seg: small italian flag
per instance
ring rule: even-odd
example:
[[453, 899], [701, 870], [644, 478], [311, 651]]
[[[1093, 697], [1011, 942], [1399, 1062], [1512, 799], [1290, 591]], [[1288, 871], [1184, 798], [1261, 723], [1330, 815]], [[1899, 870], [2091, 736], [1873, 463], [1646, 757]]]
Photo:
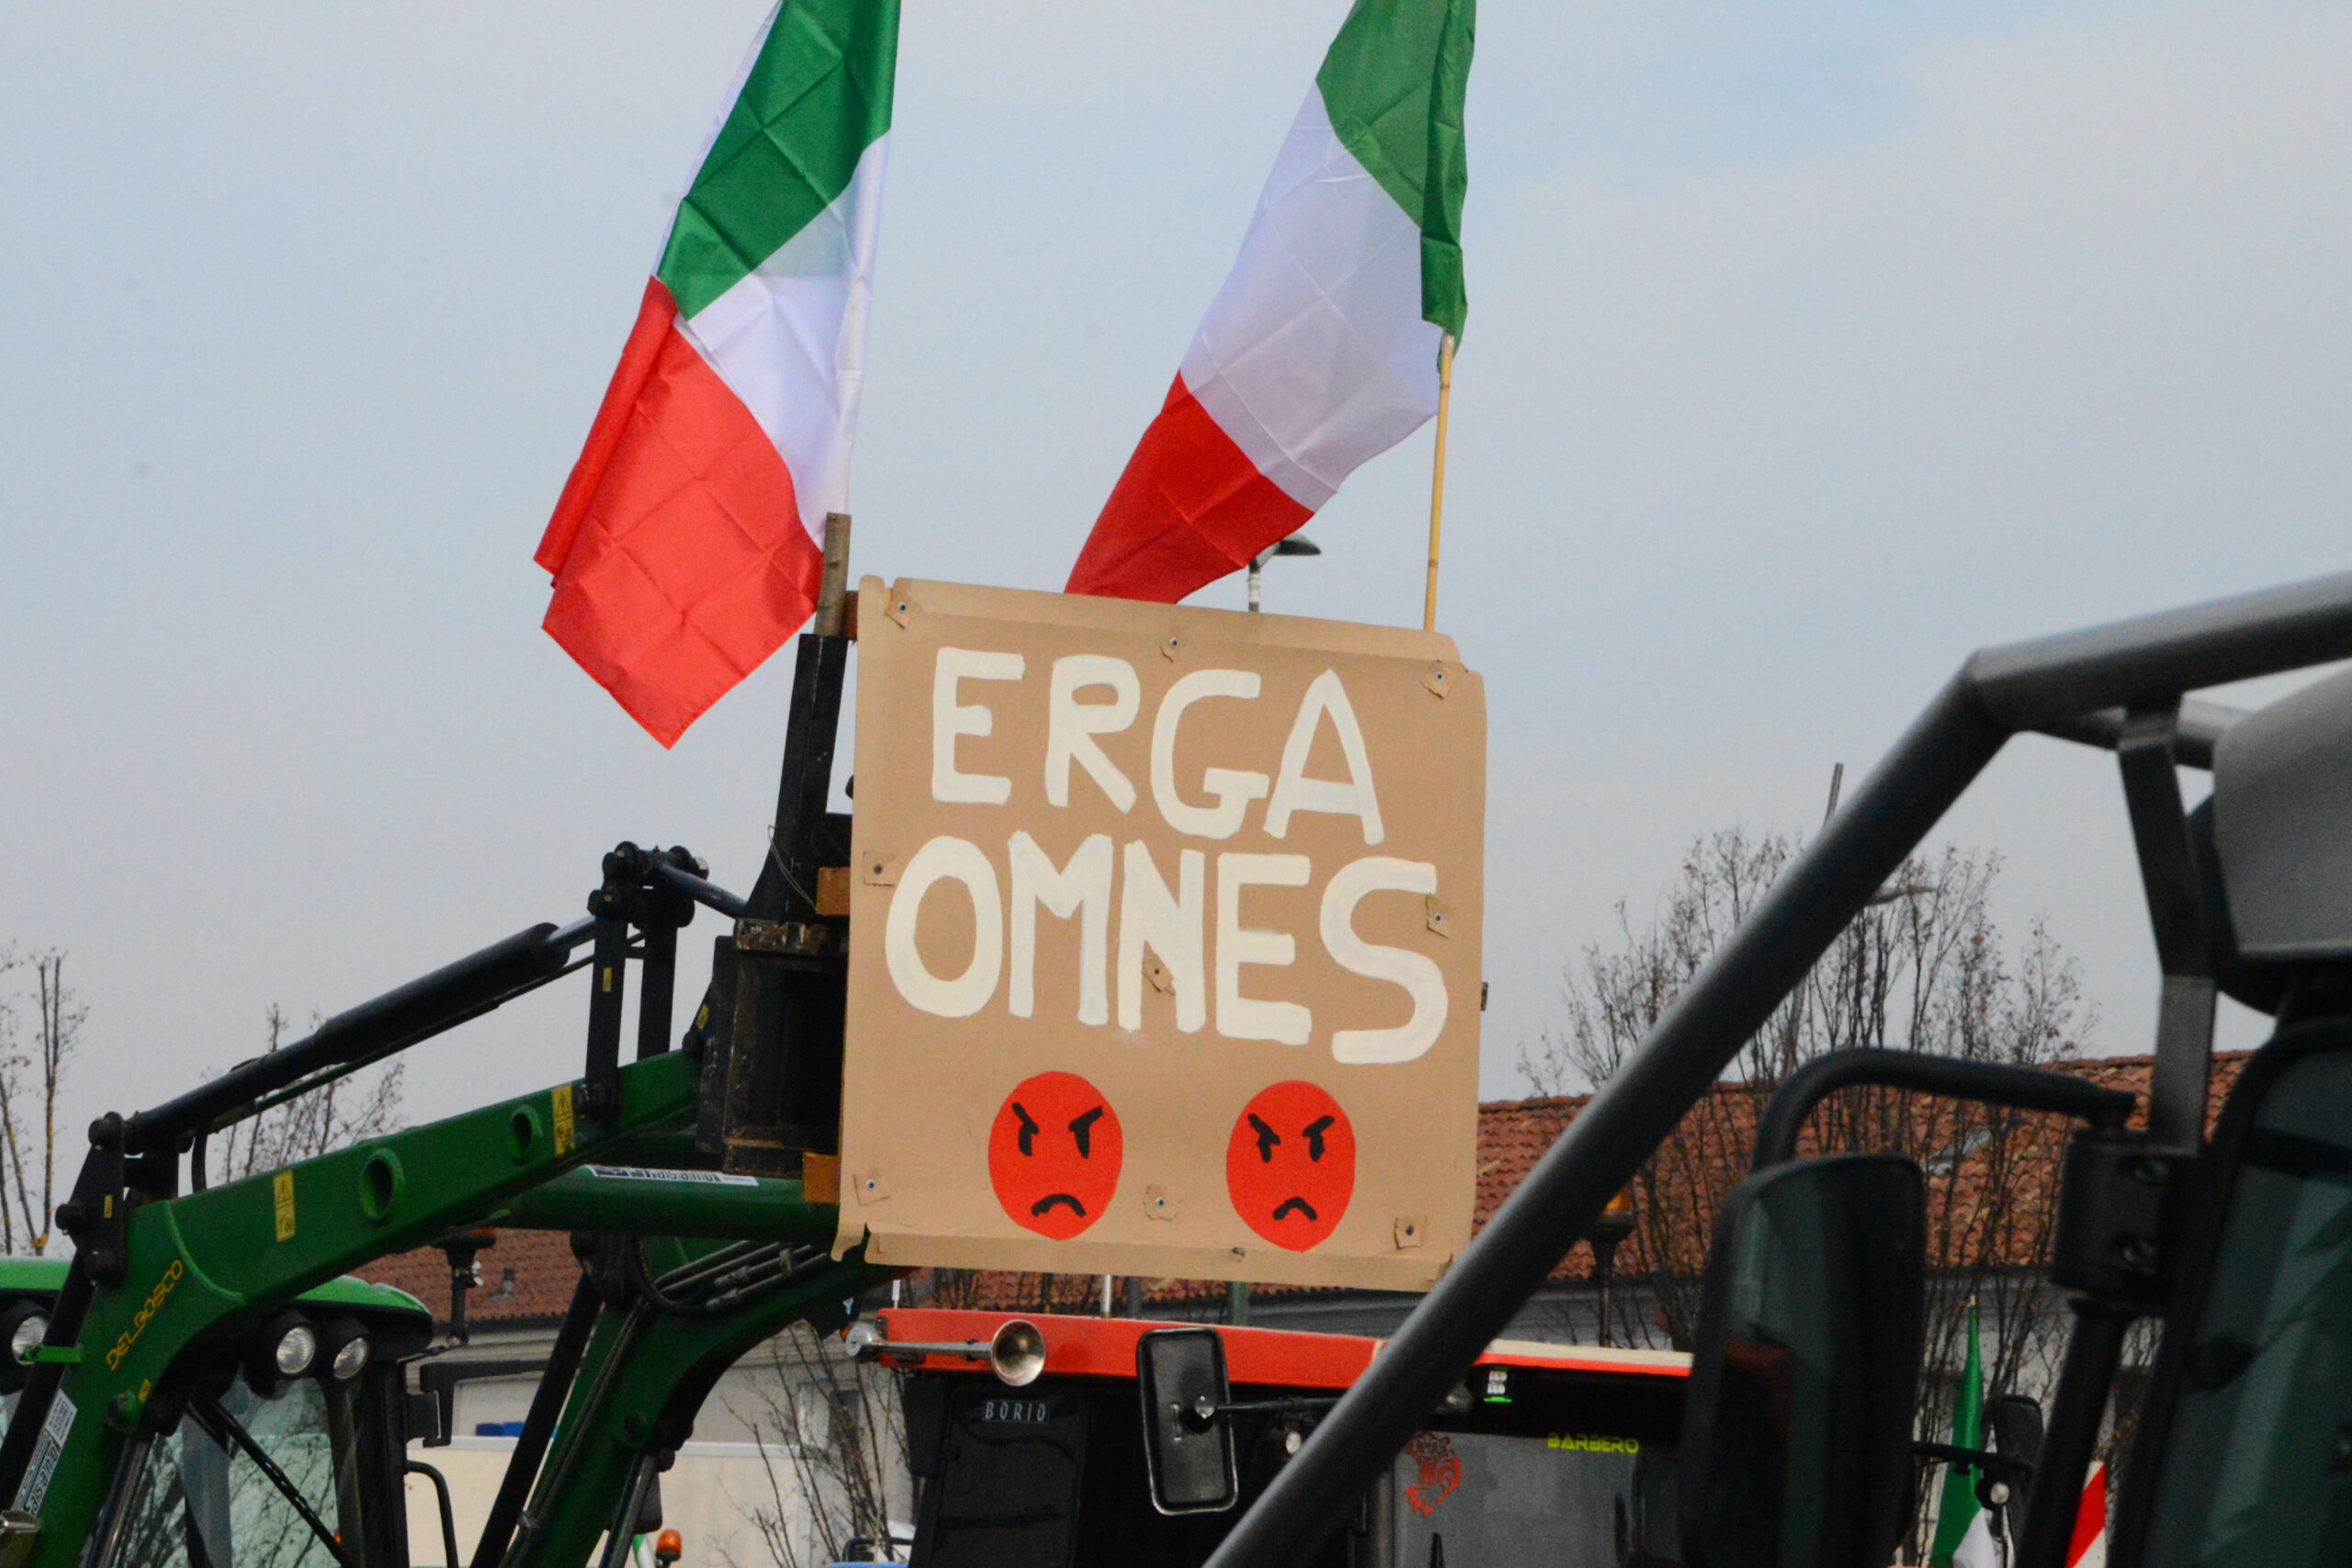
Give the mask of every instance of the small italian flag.
[[555, 579], [544, 628], [664, 747], [809, 618], [819, 592], [825, 513], [845, 510], [849, 457], [856, 422], [897, 51], [899, 0], [783, 0], [755, 41], [674, 217], [629, 340], [535, 558]]
[[1402, 440], [1437, 412], [1441, 341], [1460, 334], [1466, 310], [1458, 227], [1467, 179], [1462, 114], [1475, 27], [1475, 0], [1357, 0], [1330, 49], [1267, 181], [1235, 266], [1201, 322], [1165, 402], [1120, 479], [1070, 574], [1067, 591], [1171, 603], [1238, 567], [1306, 522], [1360, 464]]
[[[1948, 1465], [1939, 1506], [1937, 1528], [1928, 1562], [1934, 1568], [1999, 1568], [1998, 1548], [1991, 1538], [1989, 1522], [1976, 1495], [1973, 1466]], [[1984, 1449], [1983, 1382], [1977, 1303], [1972, 1297], [1968, 1306], [1968, 1338], [1964, 1368], [1956, 1392], [1951, 1431], [1952, 1446], [1972, 1450]]]

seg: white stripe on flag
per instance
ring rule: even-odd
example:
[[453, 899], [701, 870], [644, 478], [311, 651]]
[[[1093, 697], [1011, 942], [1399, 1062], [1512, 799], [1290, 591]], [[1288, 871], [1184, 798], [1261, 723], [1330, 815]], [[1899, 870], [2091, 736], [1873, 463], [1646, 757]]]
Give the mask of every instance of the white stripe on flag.
[[2078, 1508], [2075, 1534], [2080, 1537], [2087, 1520], [2096, 1522], [2094, 1532], [2087, 1540], [2081, 1541], [2078, 1552], [2071, 1541], [2066, 1568], [2107, 1568], [2107, 1499], [2106, 1469], [2104, 1461], [2095, 1461], [2089, 1472]]
[[846, 510], [851, 451], [857, 422], [888, 143], [887, 134], [865, 149], [847, 187], [803, 230], [718, 299], [679, 325], [682, 333], [739, 398], [776, 446], [792, 476], [803, 526], [821, 543], [825, 513]]
[[1353, 468], [1398, 442], [1435, 414], [1441, 330], [1421, 319], [1419, 228], [1339, 141], [1317, 87], [1311, 90], [1275, 162], [1233, 269], [1209, 309], [1182, 364], [1182, 378], [1196, 400], [1263, 475], [1310, 511], [1320, 509]]
[[1992, 1534], [1990, 1511], [1980, 1506], [1953, 1553], [1951, 1568], [2006, 1568], [2006, 1552]]

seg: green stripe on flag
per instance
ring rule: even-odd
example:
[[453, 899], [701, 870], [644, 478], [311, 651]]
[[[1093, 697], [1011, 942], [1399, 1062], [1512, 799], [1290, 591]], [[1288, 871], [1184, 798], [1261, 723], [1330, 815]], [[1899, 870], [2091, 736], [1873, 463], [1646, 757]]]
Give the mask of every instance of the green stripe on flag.
[[[1937, 1527], [1928, 1560], [1932, 1568], [1950, 1568], [1954, 1554], [1981, 1508], [1975, 1491], [1975, 1469], [1968, 1466], [1948, 1465], [1939, 1507]], [[1981, 1450], [1984, 1446], [1982, 1417], [1983, 1382], [1976, 1304], [1973, 1298], [1969, 1304], [1967, 1353], [1961, 1381], [1956, 1390], [1951, 1442], [1956, 1447]]]
[[862, 154], [890, 128], [899, 0], [786, 0], [683, 203], [656, 274], [671, 292], [682, 315], [690, 318], [752, 272], [812, 220], [846, 189]]
[[1421, 230], [1423, 317], [1459, 338], [1467, 313], [1459, 233], [1467, 175], [1463, 109], [1475, 39], [1476, 0], [1357, 0], [1319, 69], [1316, 81], [1339, 139]]

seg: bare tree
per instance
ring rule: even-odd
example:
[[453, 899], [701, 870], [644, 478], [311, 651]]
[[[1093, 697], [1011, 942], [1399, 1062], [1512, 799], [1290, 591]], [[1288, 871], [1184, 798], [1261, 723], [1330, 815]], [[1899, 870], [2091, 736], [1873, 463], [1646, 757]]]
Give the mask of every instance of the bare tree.
[[906, 1282], [907, 1303], [942, 1308], [982, 1309], [1012, 1303], [1036, 1313], [1093, 1315], [1100, 1311], [1102, 1276], [1049, 1274], [972, 1269], [935, 1269], [920, 1271]]
[[[335, 1079], [231, 1126], [210, 1143], [207, 1162], [211, 1180], [232, 1181], [279, 1168], [396, 1130], [401, 1124], [404, 1064], [395, 1063], [384, 1069]], [[281, 1049], [288, 1021], [275, 1002], [266, 1013], [266, 1055]], [[314, 1030], [321, 1019], [314, 1012], [311, 1022]]]
[[[2097, 1021], [2070, 959], [2039, 920], [2012, 950], [1990, 912], [2001, 863], [1996, 853], [1950, 848], [1906, 863], [1737, 1055], [1726, 1082], [1694, 1107], [1644, 1166], [1634, 1183], [1636, 1233], [1619, 1256], [1620, 1301], [1651, 1308], [1611, 1327], [1619, 1341], [1690, 1343], [1712, 1222], [1731, 1188], [1746, 1173], [1762, 1106], [1792, 1070], [1829, 1052], [1865, 1045], [2021, 1065], [2045, 1065], [2078, 1056]], [[1867, 1089], [1841, 1093], [1812, 1118], [1807, 1148], [1891, 1150], [1917, 1159], [1928, 1176], [1929, 1365], [1919, 1428], [1939, 1435], [1947, 1423], [1972, 1298], [1982, 1311], [1987, 1392], [2001, 1393], [2050, 1364], [2064, 1321], [2039, 1266], [2049, 1251], [2062, 1128], [2046, 1116]], [[1799, 846], [1778, 834], [1753, 839], [1736, 828], [1696, 840], [1652, 922], [1637, 928], [1621, 903], [1616, 941], [1590, 945], [1565, 968], [1564, 1022], [1521, 1052], [1521, 1067], [1541, 1092], [1557, 1093], [1606, 1082], [1792, 860]]]
[[[65, 953], [52, 949], [23, 953], [12, 947], [0, 951], [0, 976], [31, 969], [30, 995], [16, 985], [0, 993], [0, 1143], [5, 1143], [6, 1171], [0, 1173], [0, 1251], [44, 1253], [50, 1239], [49, 1218], [54, 1210], [57, 1105], [66, 1064], [78, 1051], [87, 1017], [87, 1008], [62, 977]], [[29, 1010], [29, 1035], [21, 1033]]]
[[989, 1303], [982, 1269], [924, 1269], [907, 1281], [908, 1301], [932, 1307], [978, 1309]]
[[758, 1409], [732, 1411], [753, 1431], [769, 1495], [742, 1508], [776, 1568], [828, 1563], [853, 1540], [870, 1542], [882, 1561], [899, 1560], [890, 1531], [891, 1479], [908, 1472], [908, 1447], [897, 1372], [835, 1355], [805, 1322], [771, 1339], [763, 1350], [768, 1377], [758, 1380]]

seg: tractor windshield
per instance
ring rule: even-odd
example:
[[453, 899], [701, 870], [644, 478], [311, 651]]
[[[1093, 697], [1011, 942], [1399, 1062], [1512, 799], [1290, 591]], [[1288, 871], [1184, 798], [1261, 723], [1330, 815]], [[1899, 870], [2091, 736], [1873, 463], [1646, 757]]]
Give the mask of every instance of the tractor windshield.
[[154, 1444], [112, 1561], [120, 1568], [335, 1568], [334, 1538], [358, 1540], [353, 1432], [351, 1390], [313, 1378], [290, 1379], [266, 1397], [255, 1395], [241, 1377], [216, 1399], [196, 1401], [175, 1430]]

